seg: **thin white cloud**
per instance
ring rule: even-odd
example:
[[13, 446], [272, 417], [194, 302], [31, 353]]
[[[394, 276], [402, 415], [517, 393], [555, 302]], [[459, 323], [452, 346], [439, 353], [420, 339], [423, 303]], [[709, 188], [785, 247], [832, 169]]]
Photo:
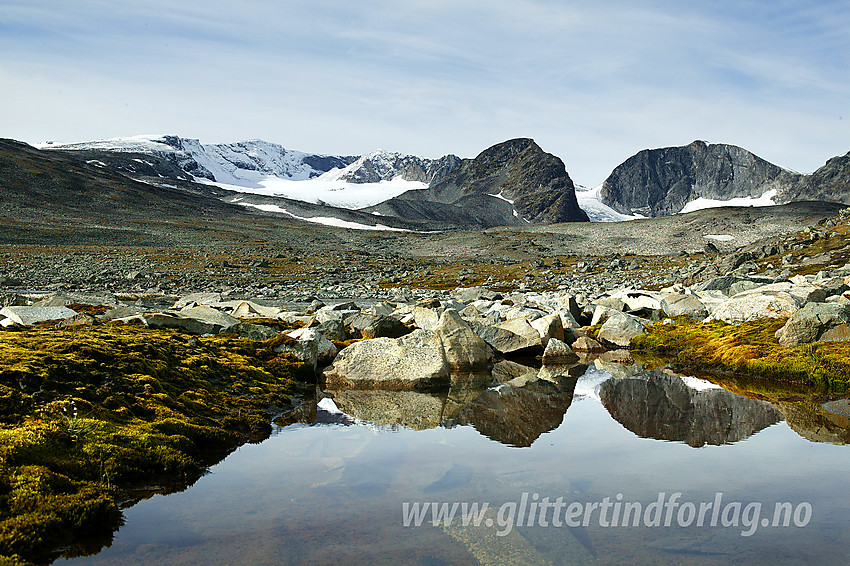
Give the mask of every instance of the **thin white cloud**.
[[809, 171], [850, 146], [850, 18], [840, 2], [714, 2], [710, 3], [523, 0], [492, 0], [460, 3], [443, 0], [341, 2], [325, 0], [297, 3], [150, 0], [145, 2], [77, 0], [72, 5], [45, 0], [0, 1], [0, 122], [3, 135], [31, 141], [88, 139], [157, 131], [217, 141], [259, 137], [301, 150], [353, 154], [380, 147], [435, 156], [450, 152], [471, 157], [488, 145], [515, 136], [533, 136], [546, 150], [561, 156], [577, 183], [598, 184], [614, 166], [641, 148], [683, 144], [698, 138], [741, 145], [783, 166]]

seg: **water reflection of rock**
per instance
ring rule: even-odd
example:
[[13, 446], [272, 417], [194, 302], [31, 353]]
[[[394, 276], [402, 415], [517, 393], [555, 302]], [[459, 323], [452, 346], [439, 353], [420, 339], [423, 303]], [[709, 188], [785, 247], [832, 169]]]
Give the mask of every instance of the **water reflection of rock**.
[[601, 401], [612, 417], [628, 429], [641, 437], [684, 442], [694, 447], [728, 444], [742, 440], [782, 419], [782, 415], [771, 403], [741, 397], [719, 388], [701, 389], [690, 388], [680, 377], [658, 370], [650, 370], [631, 377], [608, 380], [601, 385], [599, 391]]
[[776, 405], [783, 414], [789, 427], [802, 437], [812, 442], [827, 443], [842, 445], [850, 444], [850, 419], [846, 416], [830, 410], [830, 402], [823, 406], [813, 402], [777, 402]]
[[473, 401], [461, 408], [456, 417], [457, 424], [472, 426], [483, 435], [502, 443], [519, 447], [528, 447], [542, 434], [559, 427], [572, 400], [577, 376], [584, 372], [587, 366], [577, 366], [571, 370], [559, 374], [548, 368], [544, 379], [540, 378], [531, 380], [519, 376], [515, 385], [511, 382], [486, 390]]
[[335, 404], [343, 413], [357, 419], [383, 425], [400, 425], [417, 430], [431, 429], [439, 426], [446, 400], [446, 395], [422, 393], [413, 391], [356, 390], [344, 390], [331, 393]]
[[454, 374], [448, 391], [439, 394], [410, 391], [367, 390], [357, 389], [324, 392], [333, 399], [333, 404], [353, 421], [367, 421], [380, 425], [399, 425], [418, 430], [441, 426], [469, 425], [493, 440], [516, 446], [528, 446], [543, 433], [558, 427], [571, 402], [577, 376], [583, 374], [587, 366], [561, 367], [545, 367], [539, 370], [512, 363], [500, 368], [496, 378], [504, 383], [494, 383], [494, 374], [490, 372]]

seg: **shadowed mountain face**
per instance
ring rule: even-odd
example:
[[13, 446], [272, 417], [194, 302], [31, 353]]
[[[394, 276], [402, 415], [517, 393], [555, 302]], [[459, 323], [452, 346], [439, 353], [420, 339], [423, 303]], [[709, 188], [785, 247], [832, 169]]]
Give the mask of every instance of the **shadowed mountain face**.
[[456, 218], [459, 224], [472, 224], [482, 227], [535, 223], [588, 222], [587, 214], [579, 208], [573, 183], [560, 159], [545, 152], [531, 139], [519, 138], [498, 144], [487, 149], [473, 159], [464, 159], [440, 181], [431, 185], [428, 189], [410, 191], [367, 210], [381, 214], [424, 219]]
[[600, 192], [601, 200], [622, 214], [637, 214], [653, 217], [678, 213], [689, 202], [698, 198], [725, 200], [743, 197], [757, 197], [772, 189], [782, 194], [799, 183], [802, 176], [785, 170], [760, 158], [747, 150], [736, 146], [696, 141], [686, 146], [646, 150], [641, 151], [618, 166], [604, 182]]
[[651, 370], [630, 378], [608, 380], [601, 385], [599, 392], [602, 403], [612, 416], [626, 428], [641, 437], [684, 442], [694, 447], [728, 444], [740, 441], [763, 429], [780, 421], [783, 415], [770, 403], [741, 397], [722, 389], [695, 390], [689, 387], [678, 377], [656, 370]]

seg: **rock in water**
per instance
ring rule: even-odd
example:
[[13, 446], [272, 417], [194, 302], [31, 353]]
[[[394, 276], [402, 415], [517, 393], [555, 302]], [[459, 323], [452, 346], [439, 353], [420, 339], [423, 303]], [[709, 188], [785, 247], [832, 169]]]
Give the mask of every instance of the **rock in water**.
[[489, 369], [492, 362], [493, 352], [489, 345], [473, 331], [454, 309], [449, 309], [443, 312], [435, 331], [439, 336], [442, 342], [446, 362], [452, 370], [473, 371]]
[[287, 333], [288, 336], [297, 340], [315, 345], [316, 357], [316, 361], [318, 365], [326, 365], [331, 363], [337, 355], [338, 351], [337, 347], [320, 332], [313, 328], [303, 328]]
[[543, 354], [542, 361], [544, 365], [563, 365], [577, 362], [579, 358], [566, 343], [556, 338], [551, 338], [546, 347]]
[[609, 318], [601, 327], [597, 337], [602, 344], [612, 345], [616, 347], [624, 348], [628, 348], [632, 338], [638, 335], [647, 333], [644, 325], [634, 317], [624, 313], [617, 313]]
[[340, 351], [332, 365], [323, 372], [324, 386], [330, 389], [367, 388], [398, 390], [424, 390], [448, 387], [450, 383], [449, 368], [443, 353], [442, 341], [436, 332], [419, 329], [399, 339], [379, 338], [357, 342]]

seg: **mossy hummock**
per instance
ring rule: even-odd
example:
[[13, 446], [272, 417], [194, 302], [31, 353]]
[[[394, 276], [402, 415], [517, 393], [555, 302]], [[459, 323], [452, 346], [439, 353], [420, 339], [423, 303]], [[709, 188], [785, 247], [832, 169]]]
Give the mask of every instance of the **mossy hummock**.
[[292, 406], [290, 395], [297, 391], [295, 380], [310, 372], [287, 354], [275, 354], [272, 342], [243, 340], [230, 336], [199, 338], [173, 331], [123, 325], [58, 329], [45, 325], [23, 331], [0, 331], [0, 559], [47, 563], [60, 555], [71, 556], [97, 551], [121, 522], [119, 502], [127, 504], [144, 496], [136, 488], [155, 486], [154, 491], [172, 491], [185, 488], [241, 443], [268, 437], [272, 415]]
[[733, 325], [720, 322], [697, 323], [681, 316], [674, 325], [657, 323], [647, 327], [647, 334], [635, 337], [631, 343], [631, 348], [639, 352], [647, 352], [672, 361], [679, 369], [706, 372], [727, 372], [746, 377], [819, 388], [825, 393], [840, 393], [846, 391], [850, 383], [850, 342], [815, 343], [796, 347], [787, 347], [779, 344], [774, 333], [785, 324], [786, 319], [765, 319]]

